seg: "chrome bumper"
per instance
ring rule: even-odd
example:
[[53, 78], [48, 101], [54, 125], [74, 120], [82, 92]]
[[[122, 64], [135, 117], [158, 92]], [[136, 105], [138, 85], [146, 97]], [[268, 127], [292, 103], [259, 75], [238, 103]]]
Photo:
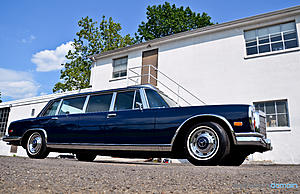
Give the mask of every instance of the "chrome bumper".
[[264, 137], [265, 136], [259, 133], [236, 133], [236, 145], [241, 146], [255, 146], [263, 149], [263, 151], [265, 151], [272, 150], [271, 141], [271, 140]]
[[4, 136], [2, 139], [3, 141], [8, 142], [9, 145], [20, 145], [20, 144], [22, 137], [16, 136]]

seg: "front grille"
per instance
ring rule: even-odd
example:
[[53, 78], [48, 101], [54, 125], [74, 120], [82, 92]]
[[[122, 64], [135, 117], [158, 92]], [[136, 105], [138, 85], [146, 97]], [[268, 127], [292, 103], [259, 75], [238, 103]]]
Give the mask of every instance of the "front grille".
[[259, 123], [260, 121], [259, 129], [260, 133], [264, 135], [266, 139], [266, 116], [264, 112], [260, 111], [259, 112]]

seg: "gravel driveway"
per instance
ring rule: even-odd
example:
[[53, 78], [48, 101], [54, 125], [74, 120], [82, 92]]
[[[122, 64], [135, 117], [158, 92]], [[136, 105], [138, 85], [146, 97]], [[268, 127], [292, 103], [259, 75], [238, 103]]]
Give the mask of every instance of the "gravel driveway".
[[99, 159], [93, 162], [80, 162], [74, 159], [59, 159], [49, 158], [41, 160], [36, 160], [27, 158], [11, 157], [0, 156], [0, 193], [87, 193], [122, 193], [126, 192], [133, 193], [200, 193], [207, 192], [211, 193], [252, 192], [257, 193], [264, 192], [300, 192], [300, 188], [288, 188], [280, 189], [271, 187], [271, 183], [282, 184], [292, 183], [299, 184], [300, 176], [300, 165], [243, 165], [239, 167], [224, 167], [218, 166], [202, 167], [196, 167], [189, 164], [164, 164], [140, 162], [120, 162], [103, 160]]

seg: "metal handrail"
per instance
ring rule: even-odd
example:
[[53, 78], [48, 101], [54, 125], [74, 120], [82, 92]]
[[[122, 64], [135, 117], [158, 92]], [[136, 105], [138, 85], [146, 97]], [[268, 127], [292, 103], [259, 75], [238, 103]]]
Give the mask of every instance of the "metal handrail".
[[[150, 64], [149, 65], [138, 66], [130, 68], [129, 67], [129, 71], [135, 74], [134, 76], [129, 76], [129, 73], [127, 76], [127, 85], [129, 85], [129, 80], [134, 82], [137, 85], [140, 83], [133, 78], [141, 78], [145, 76], [148, 76], [148, 81], [149, 85], [150, 83], [151, 78], [152, 78], [168, 89], [170, 91], [178, 97], [178, 102], [180, 98], [182, 100], [186, 103], [190, 105], [192, 104], [188, 102], [179, 94], [179, 90], [182, 89], [193, 97], [197, 100], [203, 104], [207, 104], [206, 103], [193, 94], [181, 85], [168, 76], [164, 73], [159, 70], [154, 66]], [[178, 88], [178, 93], [175, 92], [159, 80], [151, 74], [151, 68], [152, 68], [159, 73], [175, 84]], [[142, 69], [143, 66], [145, 67], [149, 67], [148, 69], [148, 73], [144, 74], [140, 74], [133, 70], [136, 69]]]

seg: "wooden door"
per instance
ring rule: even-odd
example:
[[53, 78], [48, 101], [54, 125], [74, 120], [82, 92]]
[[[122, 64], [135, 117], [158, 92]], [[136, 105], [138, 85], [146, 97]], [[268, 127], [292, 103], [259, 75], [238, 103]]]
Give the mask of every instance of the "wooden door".
[[[157, 86], [157, 71], [153, 68], [148, 66], [148, 65], [152, 65], [157, 68], [158, 66], [158, 49], [152, 49], [154, 50], [144, 51], [142, 54], [142, 71], [141, 84], [150, 84], [156, 86]], [[149, 74], [150, 71], [150, 75]], [[150, 70], [149, 69], [150, 67]]]

